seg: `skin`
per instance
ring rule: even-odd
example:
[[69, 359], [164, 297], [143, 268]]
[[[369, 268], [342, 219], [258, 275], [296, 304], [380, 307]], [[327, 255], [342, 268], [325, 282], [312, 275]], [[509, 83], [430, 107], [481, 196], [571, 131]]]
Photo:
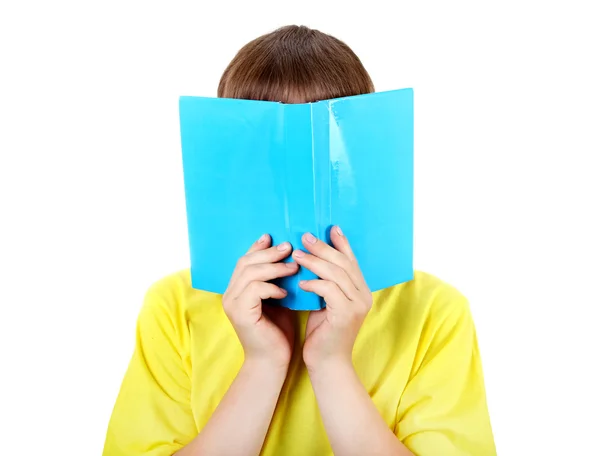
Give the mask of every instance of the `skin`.
[[293, 349], [293, 312], [281, 307], [263, 306], [262, 301], [269, 298], [280, 299], [286, 296], [286, 291], [268, 282], [273, 279], [296, 274], [299, 265], [314, 272], [320, 279], [300, 282], [301, 288], [325, 298], [326, 308], [309, 314], [303, 355], [333, 453], [343, 456], [358, 455], [407, 456], [412, 454], [396, 437], [381, 417], [355, 372], [352, 362], [352, 349], [361, 326], [372, 305], [372, 297], [347, 240], [339, 227], [334, 227], [330, 235], [334, 248], [306, 233], [303, 237], [303, 245], [308, 253], [299, 250], [293, 251], [293, 263], [281, 263], [292, 251], [288, 242], [272, 248], [269, 235], [262, 236], [239, 261], [223, 299], [224, 309], [233, 326], [244, 349], [245, 358], [242, 368], [206, 426], [192, 442], [176, 454], [180, 456], [231, 455], [259, 455], [286, 376]]

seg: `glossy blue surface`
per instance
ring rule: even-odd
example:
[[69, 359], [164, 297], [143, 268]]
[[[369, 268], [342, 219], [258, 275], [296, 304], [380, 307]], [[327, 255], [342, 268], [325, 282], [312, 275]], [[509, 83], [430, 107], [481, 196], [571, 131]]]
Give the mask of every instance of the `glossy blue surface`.
[[[403, 89], [305, 104], [284, 104], [271, 102], [195, 97], [180, 97], [180, 118], [186, 202], [193, 288], [223, 294], [238, 259], [261, 234], [269, 232], [275, 244], [288, 240], [296, 248], [302, 248], [301, 235], [308, 231], [327, 241], [331, 225], [340, 225], [351, 244], [370, 289], [375, 291], [413, 279], [413, 89]], [[299, 288], [298, 281], [315, 277], [310, 271], [301, 270], [297, 275], [277, 282], [289, 292], [281, 304], [294, 310], [315, 310], [325, 306], [320, 298]]]

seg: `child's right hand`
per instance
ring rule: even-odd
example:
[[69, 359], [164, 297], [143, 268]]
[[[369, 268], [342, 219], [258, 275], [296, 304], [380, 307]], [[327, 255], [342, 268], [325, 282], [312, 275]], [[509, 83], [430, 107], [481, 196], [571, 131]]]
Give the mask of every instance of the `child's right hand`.
[[287, 369], [293, 349], [294, 333], [293, 316], [291, 310], [278, 306], [263, 307], [263, 300], [271, 298], [280, 299], [286, 297], [286, 291], [268, 281], [277, 278], [294, 275], [298, 270], [298, 264], [280, 262], [291, 254], [291, 245], [287, 242], [271, 248], [271, 239], [269, 235], [263, 235], [238, 262], [232, 276], [228, 287], [223, 296], [224, 311], [232, 324], [243, 347], [245, 356], [245, 362], [255, 362], [266, 363], [276, 368], [283, 367]]

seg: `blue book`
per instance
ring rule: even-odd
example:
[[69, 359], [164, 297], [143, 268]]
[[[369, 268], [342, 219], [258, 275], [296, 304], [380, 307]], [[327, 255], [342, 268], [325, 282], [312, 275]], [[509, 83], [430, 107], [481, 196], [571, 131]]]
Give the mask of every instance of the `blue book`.
[[[307, 231], [328, 242], [331, 225], [340, 225], [348, 239], [371, 291], [376, 291], [413, 279], [413, 89], [403, 89], [302, 104], [286, 104], [274, 102], [185, 96], [180, 98], [180, 123], [192, 282], [194, 288], [216, 293], [224, 293], [237, 261], [263, 233], [271, 234], [274, 245], [287, 240], [296, 248], [302, 248], [301, 237]], [[301, 269], [297, 275], [275, 281], [289, 293], [280, 305], [296, 310], [316, 310], [324, 307], [323, 299], [298, 287], [299, 281], [316, 278], [309, 270]]]

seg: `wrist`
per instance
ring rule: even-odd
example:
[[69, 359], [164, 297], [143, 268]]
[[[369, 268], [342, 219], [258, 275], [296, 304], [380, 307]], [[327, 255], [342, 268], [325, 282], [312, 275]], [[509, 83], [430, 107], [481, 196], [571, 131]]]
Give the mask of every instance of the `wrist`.
[[317, 360], [305, 361], [306, 366], [310, 377], [322, 377], [341, 376], [349, 374], [354, 374], [355, 372], [351, 356], [339, 356], [335, 357], [329, 357]]
[[289, 360], [274, 359], [246, 356], [241, 369], [242, 370], [252, 376], [259, 376], [265, 378], [281, 378], [285, 379], [289, 365]]

